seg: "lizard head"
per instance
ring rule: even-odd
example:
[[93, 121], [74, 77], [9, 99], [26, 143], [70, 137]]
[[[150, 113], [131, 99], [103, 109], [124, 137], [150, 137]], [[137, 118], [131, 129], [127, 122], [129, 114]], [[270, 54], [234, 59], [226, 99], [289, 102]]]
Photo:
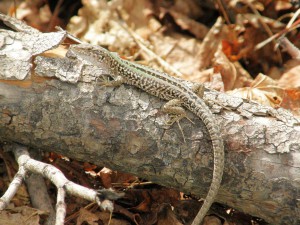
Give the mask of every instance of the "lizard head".
[[81, 60], [83, 60], [97, 66], [103, 66], [104, 63], [108, 64], [112, 61], [111, 57], [111, 53], [106, 49], [102, 47], [88, 44], [79, 44], [77, 45], [71, 45], [69, 50], [67, 54], [68, 57], [73, 58], [77, 58]]

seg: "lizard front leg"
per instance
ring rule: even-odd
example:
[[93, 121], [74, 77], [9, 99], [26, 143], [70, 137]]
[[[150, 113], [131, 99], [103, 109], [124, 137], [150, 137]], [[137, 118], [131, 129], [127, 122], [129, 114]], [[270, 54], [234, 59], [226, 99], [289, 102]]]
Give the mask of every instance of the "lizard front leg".
[[[109, 87], [117, 87], [124, 83], [125, 83], [125, 81], [124, 77], [120, 76], [112, 76], [109, 74], [104, 74], [98, 79], [100, 80], [99, 84], [102, 86]], [[110, 76], [112, 79], [111, 81], [109, 78]]]

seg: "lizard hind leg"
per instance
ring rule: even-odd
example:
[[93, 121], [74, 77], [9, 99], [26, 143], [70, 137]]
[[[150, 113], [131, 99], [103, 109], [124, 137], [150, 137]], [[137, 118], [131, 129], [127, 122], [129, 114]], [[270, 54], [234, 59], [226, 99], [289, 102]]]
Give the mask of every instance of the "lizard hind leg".
[[184, 142], [186, 142], [184, 134], [180, 124], [179, 121], [184, 118], [188, 119], [190, 122], [194, 124], [194, 122], [188, 117], [184, 108], [182, 106], [181, 108], [182, 101], [178, 99], [172, 99], [165, 104], [162, 109], [165, 113], [169, 114], [170, 119], [167, 122], [166, 120], [166, 125], [171, 126], [176, 122], [180, 130], [183, 137]]

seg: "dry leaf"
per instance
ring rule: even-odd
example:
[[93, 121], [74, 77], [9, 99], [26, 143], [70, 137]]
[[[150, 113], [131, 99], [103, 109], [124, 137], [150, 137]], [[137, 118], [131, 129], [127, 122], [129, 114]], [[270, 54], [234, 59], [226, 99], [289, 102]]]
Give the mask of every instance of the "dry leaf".
[[88, 163], [89, 162], [84, 162], [83, 166], [85, 171], [88, 171], [89, 172], [94, 170], [98, 167], [96, 165]]
[[281, 104], [284, 93], [282, 89], [278, 87], [276, 82], [270, 78], [262, 74], [259, 74], [253, 82], [252, 81], [251, 87], [236, 89], [227, 93], [250, 100], [256, 101], [262, 104], [274, 107], [276, 107]]
[[[153, 35], [151, 38], [155, 52], [167, 62], [184, 74], [182, 78], [185, 79], [189, 79], [199, 72], [199, 66], [201, 61], [197, 55], [197, 53], [199, 50], [200, 44], [197, 40], [188, 38], [188, 37], [174, 33], [169, 36], [163, 36], [160, 34]], [[153, 67], [153, 64], [147, 64]], [[149, 57], [145, 59], [151, 60]]]
[[206, 216], [203, 221], [203, 225], [222, 225], [221, 220], [215, 216]]
[[288, 61], [285, 66], [286, 68], [285, 72], [283, 73], [281, 77], [278, 81], [278, 85], [283, 88], [287, 89], [298, 88], [300, 87], [300, 60], [293, 59], [293, 60]]
[[[121, 218], [120, 219], [116, 218], [111, 218], [111, 214], [108, 212], [103, 212], [97, 211], [94, 213], [91, 212], [83, 208], [81, 208], [79, 212], [79, 215], [76, 222], [76, 225], [86, 224], [91, 225], [105, 224], [118, 225], [127, 225], [131, 224], [126, 220]], [[102, 223], [99, 222], [101, 221]]]
[[22, 20], [26, 20], [26, 23], [31, 26], [39, 30], [40, 31], [46, 31], [51, 18], [51, 12], [49, 6], [41, 1], [24, 1], [17, 7], [16, 14], [18, 19]]
[[233, 64], [234, 64], [237, 74], [237, 77], [235, 82], [234, 85], [233, 89], [239, 88], [247, 86], [249, 86], [249, 82], [250, 84], [253, 80], [253, 79], [247, 70], [238, 62], [234, 62]]
[[[135, 30], [135, 32], [143, 38], [147, 39], [156, 29], [162, 27], [156, 23], [156, 26], [149, 26], [150, 22], [150, 20], [152, 24], [154, 20], [153, 13], [154, 15], [153, 9], [153, 5], [150, 1], [146, 0], [138, 0], [140, 1], [132, 0], [123, 0], [123, 1], [118, 3], [118, 8], [122, 13], [122, 17], [126, 22], [129, 26], [134, 24], [134, 27], [130, 27]], [[150, 27], [154, 28], [155, 30], [151, 30]], [[121, 3], [122, 6], [120, 8], [120, 3]]]
[[76, 221], [76, 225], [80, 225], [84, 223], [90, 225], [96, 225], [98, 224], [98, 220], [99, 220], [98, 216], [83, 208], [82, 207], [79, 211], [79, 215]]
[[223, 21], [222, 17], [218, 17], [218, 18], [207, 34], [202, 43], [198, 52], [197, 53], [197, 57], [199, 61], [199, 68], [197, 69], [201, 70], [205, 69], [210, 65], [211, 65], [214, 55], [218, 48], [221, 43], [221, 41], [228, 30], [224, 29]]
[[113, 171], [105, 167], [97, 174], [101, 177], [101, 179], [102, 183], [105, 188], [109, 188], [113, 186], [117, 186], [126, 187], [131, 185], [131, 183], [137, 180], [137, 177], [130, 174], [119, 172], [117, 171]]
[[112, 187], [111, 182], [113, 181], [111, 181], [112, 179], [111, 178], [113, 171], [105, 167], [99, 172], [99, 174], [101, 178], [102, 184], [104, 188], [108, 188]]
[[129, 219], [133, 222], [131, 223], [138, 224], [143, 224], [142, 221], [142, 219], [140, 215], [136, 213], [133, 213], [121, 206], [116, 204], [114, 207], [114, 213], [116, 213], [120, 214]]
[[220, 73], [222, 76], [222, 80], [220, 81], [223, 81], [222, 86], [224, 85], [223, 91], [224, 90], [231, 90], [233, 87], [236, 80], [236, 70], [234, 64], [229, 61], [225, 54], [221, 51], [217, 51], [215, 55], [214, 72], [216, 73]]
[[292, 3], [291, 5], [290, 1], [277, 1], [273, 2], [275, 3], [275, 10], [277, 11], [284, 10], [288, 10], [292, 8]]
[[170, 205], [168, 204], [161, 204], [159, 210], [157, 220], [157, 225], [165, 225], [169, 224], [176, 225], [182, 225], [182, 223], [178, 220], [176, 216], [172, 210]]
[[159, 203], [169, 203], [174, 206], [175, 205], [177, 204], [180, 198], [180, 194], [177, 190], [169, 188], [161, 188], [159, 189], [151, 189], [149, 192], [151, 196], [152, 197], [150, 198]]
[[203, 39], [206, 34], [207, 34], [208, 30], [208, 28], [204, 25], [190, 18], [184, 14], [177, 12], [173, 10], [170, 10], [168, 11], [175, 21], [183, 30], [187, 30], [192, 33], [195, 37], [199, 39]]
[[[111, 221], [110, 218], [110, 213], [106, 212], [99, 212], [95, 213], [97, 214], [103, 223], [105, 225], [130, 225], [134, 223], [131, 223], [127, 220], [121, 217], [122, 216], [115, 215], [114, 217], [116, 218], [111, 218]], [[137, 224], [136, 222], [135, 224]]]
[[300, 116], [300, 90], [298, 89], [287, 89], [289, 90], [285, 90], [285, 96], [281, 104], [281, 107], [288, 109], [292, 111], [294, 115]]
[[[204, 15], [204, 13], [202, 9], [196, 1], [192, 0], [186, 0], [184, 1], [180, 0], [176, 0], [171, 2], [174, 3], [170, 7], [166, 5], [167, 10], [169, 8], [174, 11], [176, 11], [188, 16], [190, 18], [195, 19], [200, 17]], [[159, 0], [158, 0], [156, 1], [159, 5], [159, 3], [166, 4], [161, 2], [164, 2]]]
[[82, 39], [84, 41], [97, 45], [112, 46], [119, 51], [122, 52], [123, 49], [132, 47], [134, 44], [132, 37], [123, 29], [119, 23], [119, 18], [116, 12], [116, 6], [112, 4], [117, 1], [108, 2], [104, 0], [97, 1], [83, 1], [83, 6], [78, 12], [78, 16], [72, 17], [66, 29], [71, 33]]
[[40, 223], [40, 216], [42, 215], [46, 215], [47, 213], [43, 211], [32, 208], [25, 206], [21, 206], [23, 207], [17, 207], [12, 209], [8, 209], [1, 211], [0, 212], [0, 224], [11, 225], [39, 225]]
[[143, 213], [148, 212], [149, 214], [151, 207], [151, 206], [153, 203], [153, 202], [148, 192], [149, 191], [144, 190], [140, 192], [138, 192], [142, 195], [138, 197], [141, 197], [143, 200], [136, 206], [131, 208], [132, 210], [140, 212], [145, 212]]

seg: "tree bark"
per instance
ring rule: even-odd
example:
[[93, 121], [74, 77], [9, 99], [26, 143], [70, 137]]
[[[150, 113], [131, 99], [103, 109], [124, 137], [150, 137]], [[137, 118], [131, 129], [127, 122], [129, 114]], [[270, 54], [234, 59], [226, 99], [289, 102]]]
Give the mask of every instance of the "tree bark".
[[[97, 85], [98, 69], [85, 64], [77, 71], [74, 67], [79, 63], [68, 57], [60, 58], [54, 57], [50, 60], [44, 57], [35, 59], [35, 70], [23, 80], [0, 80], [0, 141], [5, 142], [15, 142], [45, 151], [53, 151], [78, 160], [87, 161], [121, 171], [134, 174], [160, 184], [205, 197], [211, 182], [213, 165], [213, 155], [209, 135], [202, 121], [191, 113], [187, 114], [194, 124], [186, 120], [179, 121], [187, 142], [184, 142], [179, 127], [175, 124], [169, 129], [165, 129], [165, 121], [169, 118], [160, 109], [165, 102], [134, 87], [125, 85], [115, 88], [104, 87]], [[206, 89], [204, 97], [215, 114], [216, 123], [220, 125], [226, 153], [226, 164], [221, 188], [216, 201], [261, 218], [273, 224], [300, 224], [300, 175], [300, 141], [299, 120], [283, 109], [276, 109]], [[71, 81], [58, 75], [54, 78], [44, 78], [48, 74], [63, 68], [58, 66], [62, 59], [67, 72], [79, 72], [80, 77]], [[5, 36], [11, 33], [0, 31], [0, 35]], [[2, 61], [0, 67], [4, 66]]]

